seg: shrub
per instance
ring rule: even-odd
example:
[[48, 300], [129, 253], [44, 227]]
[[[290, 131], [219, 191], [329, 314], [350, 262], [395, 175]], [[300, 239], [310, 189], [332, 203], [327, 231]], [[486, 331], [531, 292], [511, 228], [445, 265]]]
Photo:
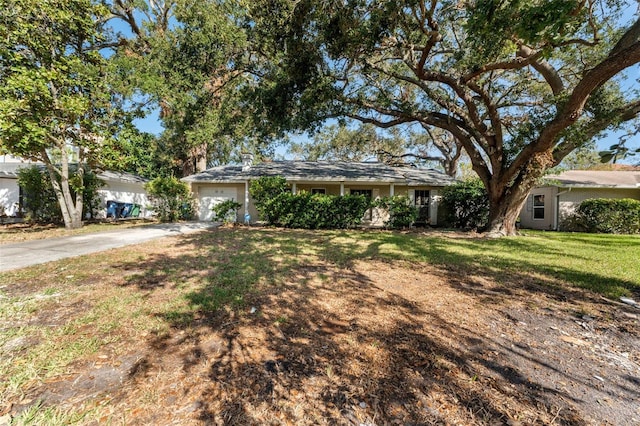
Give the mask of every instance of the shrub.
[[226, 200], [212, 207], [211, 209], [214, 214], [214, 219], [222, 222], [227, 223], [235, 222], [237, 217], [237, 212], [243, 205], [233, 200]]
[[640, 233], [640, 201], [632, 199], [586, 199], [578, 207], [574, 215], [569, 220], [577, 229], [581, 228], [588, 232], [624, 234], [629, 234]]
[[393, 195], [395, 196], [381, 198], [375, 202], [375, 206], [387, 210], [390, 218], [384, 223], [385, 227], [395, 229], [407, 228], [414, 223], [418, 216], [418, 209], [411, 203], [411, 199], [405, 196], [399, 195]]
[[287, 193], [277, 195], [265, 204], [266, 214], [270, 219], [270, 224], [292, 228], [313, 229], [336, 229], [352, 227], [360, 223], [365, 212], [370, 206], [368, 199], [361, 195], [350, 195], [340, 196], [320, 194], [311, 194], [307, 192], [301, 192], [297, 194]]
[[[50, 223], [55, 222], [62, 222], [62, 215], [59, 203], [50, 180], [49, 172], [37, 166], [18, 169], [18, 182], [23, 192], [21, 208], [25, 211], [25, 220]], [[82, 190], [83, 196], [83, 217], [94, 217], [100, 202], [97, 191], [104, 184], [95, 173], [85, 168], [81, 187], [78, 174], [72, 169], [70, 175], [70, 187], [73, 198], [77, 190]]]
[[262, 217], [268, 224], [292, 228], [315, 229], [333, 229], [353, 227], [361, 222], [363, 215], [370, 206], [370, 201], [363, 195], [351, 195], [339, 196], [301, 192], [293, 195], [289, 190], [285, 180], [280, 177], [263, 177], [251, 183], [251, 194]]
[[160, 220], [164, 222], [172, 222], [178, 220], [187, 220], [192, 218], [194, 210], [193, 204], [188, 186], [174, 177], [158, 177], [144, 185], [152, 204], [152, 207]]
[[280, 176], [263, 176], [251, 182], [250, 190], [250, 194], [254, 201], [256, 208], [260, 213], [262, 219], [269, 223], [274, 223], [273, 218], [269, 215], [277, 213], [272, 211], [275, 207], [268, 206], [278, 195], [290, 192], [289, 191], [289, 186], [284, 178]]
[[480, 179], [471, 179], [445, 187], [441, 193], [442, 198], [441, 205], [445, 211], [445, 222], [453, 227], [466, 229], [481, 228], [487, 226], [489, 211], [489, 205], [488, 196], [485, 187]]

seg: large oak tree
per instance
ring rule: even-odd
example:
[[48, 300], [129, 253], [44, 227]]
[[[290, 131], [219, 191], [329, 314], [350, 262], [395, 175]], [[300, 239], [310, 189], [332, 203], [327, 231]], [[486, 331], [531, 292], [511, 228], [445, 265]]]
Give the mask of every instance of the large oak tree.
[[[474, 170], [485, 184], [490, 200], [489, 234], [508, 235], [515, 233], [515, 221], [531, 189], [547, 169], [560, 163], [566, 155], [604, 132], [636, 119], [640, 108], [640, 96], [630, 83], [620, 85], [626, 72], [640, 61], [640, 22], [633, 2], [590, 0], [478, 0], [466, 2], [441, 0], [385, 1], [347, 0], [343, 1], [265, 0], [254, 9], [257, 37], [271, 37], [274, 66], [261, 102], [275, 114], [300, 115], [300, 126], [328, 116], [342, 115], [384, 127], [413, 122], [450, 133], [465, 148]], [[269, 13], [260, 13], [264, 5], [269, 5]]]
[[175, 174], [184, 176], [201, 171], [209, 165], [223, 163], [239, 156], [240, 151], [258, 149], [261, 141], [253, 137], [251, 106], [243, 96], [243, 90], [253, 81], [245, 66], [251, 59], [251, 49], [241, 22], [245, 22], [246, 10], [240, 1], [188, 0], [165, 0], [149, 1], [127, 0], [110, 0], [105, 2], [111, 13], [111, 23], [116, 30], [119, 41], [115, 47], [115, 60], [120, 66], [123, 78], [133, 96], [152, 109], [157, 107], [164, 129], [160, 141], [164, 151], [175, 159]]

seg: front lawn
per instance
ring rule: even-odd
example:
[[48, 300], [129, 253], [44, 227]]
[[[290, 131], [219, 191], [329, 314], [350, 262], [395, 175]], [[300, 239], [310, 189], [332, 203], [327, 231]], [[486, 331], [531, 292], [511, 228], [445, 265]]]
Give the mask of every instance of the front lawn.
[[248, 228], [225, 228], [190, 234], [0, 274], [0, 419], [11, 417], [15, 424], [88, 424], [96, 421], [114, 424], [434, 424], [547, 424], [618, 423], [640, 417], [632, 390], [640, 367], [640, 322], [634, 308], [616, 301], [621, 295], [640, 299], [640, 237], [533, 232], [521, 237], [487, 240], [456, 232], [312, 231]]

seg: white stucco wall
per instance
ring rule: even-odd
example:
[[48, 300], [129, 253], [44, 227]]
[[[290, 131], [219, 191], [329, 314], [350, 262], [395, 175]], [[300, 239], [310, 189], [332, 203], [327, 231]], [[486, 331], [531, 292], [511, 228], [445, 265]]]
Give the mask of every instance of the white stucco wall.
[[106, 185], [102, 187], [97, 191], [101, 202], [99, 211], [97, 215], [98, 218], [106, 218], [106, 205], [107, 201], [112, 201], [137, 204], [141, 206], [140, 217], [149, 217], [153, 214], [149, 207], [150, 203], [146, 192], [142, 183], [130, 183], [110, 181], [105, 181]]
[[5, 216], [16, 216], [18, 212], [19, 194], [19, 187], [16, 179], [0, 178], [0, 214], [3, 210]]

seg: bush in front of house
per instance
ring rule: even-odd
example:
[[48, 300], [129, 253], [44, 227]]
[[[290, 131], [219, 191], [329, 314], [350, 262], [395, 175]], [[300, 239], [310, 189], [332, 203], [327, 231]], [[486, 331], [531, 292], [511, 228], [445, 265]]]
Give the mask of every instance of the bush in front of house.
[[260, 212], [261, 218], [269, 224], [275, 223], [273, 215], [279, 214], [278, 212], [273, 210], [278, 206], [271, 206], [272, 200], [278, 196], [278, 195], [290, 192], [289, 186], [284, 178], [280, 176], [263, 176], [251, 182], [251, 185], [249, 189], [251, 197], [253, 198], [256, 209]]
[[487, 193], [485, 187], [480, 179], [470, 179], [445, 187], [441, 192], [441, 206], [444, 210], [445, 223], [452, 227], [466, 229], [476, 229], [485, 227], [487, 225], [489, 212], [489, 202]]
[[283, 177], [262, 177], [252, 182], [250, 191], [262, 219], [271, 225], [293, 228], [312, 229], [338, 229], [356, 226], [360, 223], [365, 212], [370, 206], [369, 200], [363, 195], [351, 195], [339, 196], [320, 194], [312, 194], [303, 191], [293, 195]]
[[193, 217], [194, 210], [193, 203], [189, 189], [187, 185], [176, 178], [172, 177], [158, 177], [144, 185], [149, 197], [154, 211], [161, 222], [173, 222], [179, 220], [187, 220]]
[[269, 224], [291, 228], [310, 229], [341, 229], [355, 226], [360, 223], [366, 211], [370, 206], [369, 200], [363, 195], [348, 195], [342, 196], [319, 194], [312, 194], [303, 191], [297, 194], [287, 193], [279, 194], [266, 203], [267, 215], [270, 219]]
[[418, 216], [418, 210], [412, 203], [410, 198], [402, 195], [396, 195], [389, 197], [383, 197], [375, 201], [374, 206], [388, 211], [389, 217], [384, 224], [386, 228], [397, 229], [409, 228], [416, 220]]
[[243, 205], [232, 199], [230, 200], [226, 200], [212, 207], [211, 209], [214, 214], [214, 220], [225, 223], [231, 223], [236, 221], [237, 216], [237, 212]]
[[[22, 202], [21, 206], [26, 222], [59, 223], [63, 221], [59, 203], [53, 188], [49, 174], [44, 168], [36, 166], [22, 168], [17, 171], [19, 185], [22, 189]], [[94, 218], [100, 203], [97, 190], [105, 184], [90, 170], [84, 169], [82, 176], [83, 206], [83, 217]], [[80, 189], [79, 178], [76, 166], [71, 166], [70, 181], [71, 196], [75, 198], [76, 191]]]
[[572, 230], [580, 230], [588, 232], [601, 233], [628, 234], [640, 233], [640, 201], [633, 199], [588, 199], [581, 202], [573, 216], [567, 221], [572, 224]]

